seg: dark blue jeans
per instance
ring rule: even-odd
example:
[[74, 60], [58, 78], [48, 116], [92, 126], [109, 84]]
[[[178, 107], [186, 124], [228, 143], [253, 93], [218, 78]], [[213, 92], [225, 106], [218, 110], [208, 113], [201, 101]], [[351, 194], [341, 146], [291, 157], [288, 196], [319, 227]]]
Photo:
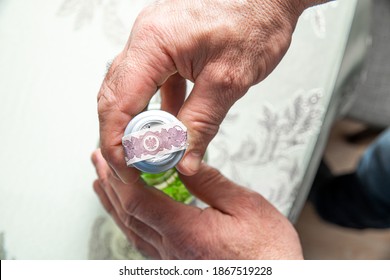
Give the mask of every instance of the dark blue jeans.
[[333, 176], [324, 163], [320, 168], [315, 181], [310, 195], [310, 199], [313, 203], [319, 215], [325, 220], [345, 227], [358, 228], [390, 228], [390, 129], [386, 129], [367, 150], [362, 157], [357, 168], [356, 172], [339, 176]]
[[390, 129], [385, 130], [373, 144], [371, 144], [361, 159], [356, 172], [357, 177], [363, 187], [364, 193], [380, 216], [386, 217], [390, 217], [390, 140]]

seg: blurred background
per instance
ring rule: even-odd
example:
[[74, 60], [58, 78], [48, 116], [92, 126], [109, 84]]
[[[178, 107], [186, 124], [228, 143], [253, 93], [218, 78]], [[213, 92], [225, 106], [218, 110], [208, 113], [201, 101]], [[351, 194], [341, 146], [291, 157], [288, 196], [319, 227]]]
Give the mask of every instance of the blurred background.
[[[354, 172], [362, 155], [367, 148], [390, 123], [390, 57], [387, 52], [390, 41], [390, 32], [388, 28], [390, 21], [390, 2], [385, 0], [371, 1], [370, 14], [370, 28], [367, 51], [364, 57], [364, 61], [354, 77], [350, 79], [346, 86], [342, 91], [346, 101], [340, 103], [340, 111], [332, 126], [324, 153], [324, 162], [335, 176]], [[390, 259], [390, 229], [366, 229], [360, 230], [342, 227], [323, 220], [318, 215], [312, 203], [307, 201], [296, 225], [302, 241], [305, 257], [311, 259]]]

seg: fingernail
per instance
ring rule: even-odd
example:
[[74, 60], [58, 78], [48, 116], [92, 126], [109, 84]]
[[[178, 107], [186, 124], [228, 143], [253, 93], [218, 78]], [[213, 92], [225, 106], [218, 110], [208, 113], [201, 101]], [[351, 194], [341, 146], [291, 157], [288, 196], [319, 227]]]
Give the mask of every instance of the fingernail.
[[201, 154], [197, 152], [189, 152], [184, 158], [182, 164], [183, 165], [191, 172], [194, 174], [199, 170], [201, 164], [202, 158]]

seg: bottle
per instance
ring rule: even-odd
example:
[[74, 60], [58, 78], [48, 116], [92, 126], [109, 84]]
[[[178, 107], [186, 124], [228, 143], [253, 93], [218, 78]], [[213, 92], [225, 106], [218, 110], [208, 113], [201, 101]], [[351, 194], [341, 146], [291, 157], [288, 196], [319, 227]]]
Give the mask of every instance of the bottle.
[[[147, 185], [152, 186], [162, 191], [175, 200], [187, 204], [193, 202], [194, 198], [181, 181], [175, 168], [175, 166], [183, 156], [186, 148], [186, 128], [178, 121], [176, 117], [162, 110], [155, 109], [141, 112], [130, 121], [125, 130], [122, 142], [125, 149], [126, 159], [128, 166], [133, 166], [141, 171], [141, 177]], [[169, 138], [174, 142], [168, 144], [172, 147], [170, 153], [164, 153], [168, 149], [163, 149], [162, 154], [160, 154], [158, 146], [164, 145], [167, 141], [167, 136], [174, 136]], [[138, 151], [142, 148], [142, 152], [148, 151], [145, 159], [143, 154], [129, 151], [130, 148]], [[129, 160], [130, 155], [136, 158], [136, 154], [138, 157], [135, 162]]]

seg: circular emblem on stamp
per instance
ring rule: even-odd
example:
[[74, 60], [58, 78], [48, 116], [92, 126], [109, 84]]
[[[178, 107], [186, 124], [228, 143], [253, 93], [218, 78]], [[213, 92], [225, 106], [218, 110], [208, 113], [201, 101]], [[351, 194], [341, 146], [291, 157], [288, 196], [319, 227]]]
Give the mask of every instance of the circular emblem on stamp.
[[176, 117], [166, 112], [159, 110], [152, 110], [143, 112], [132, 119], [126, 127], [122, 141], [125, 154], [126, 165], [130, 167], [135, 167], [144, 172], [156, 174], [167, 171], [178, 163], [183, 156], [187, 147], [187, 129]]
[[145, 136], [142, 143], [145, 150], [149, 152], [153, 152], [157, 150], [159, 146], [160, 142], [158, 137], [154, 135], [145, 135]]

